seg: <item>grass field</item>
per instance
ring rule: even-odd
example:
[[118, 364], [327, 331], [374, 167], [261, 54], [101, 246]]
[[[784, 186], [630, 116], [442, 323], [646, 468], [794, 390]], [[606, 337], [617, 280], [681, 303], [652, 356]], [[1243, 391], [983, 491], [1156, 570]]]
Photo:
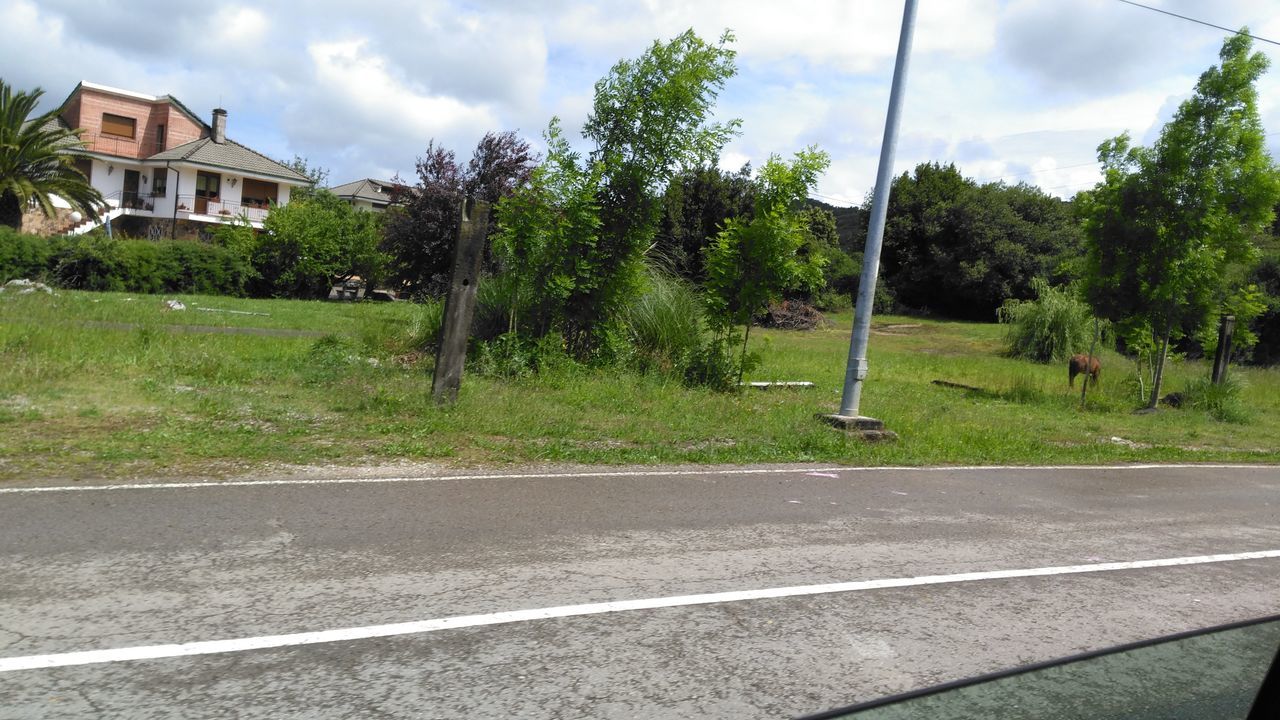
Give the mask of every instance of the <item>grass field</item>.
[[[754, 331], [751, 342], [764, 358], [751, 380], [812, 380], [817, 388], [722, 394], [684, 387], [672, 378], [574, 366], [519, 381], [468, 375], [458, 405], [441, 409], [430, 403], [431, 359], [410, 351], [423, 308], [410, 304], [346, 304], [179, 296], [187, 311], [167, 311], [159, 296], [63, 292], [57, 295], [0, 296], [0, 480], [35, 474], [69, 478], [230, 474], [281, 464], [353, 464], [426, 459], [450, 464], [822, 462], [855, 464], [1087, 463], [1137, 461], [1280, 461], [1280, 370], [1231, 369], [1244, 383], [1245, 423], [1225, 423], [1194, 409], [1134, 415], [1139, 402], [1131, 362], [1104, 352], [1103, 382], [1081, 412], [1078, 392], [1067, 389], [1065, 368], [1003, 358], [1000, 326], [894, 317], [876, 319], [862, 411], [882, 419], [902, 437], [897, 443], [865, 444], [820, 424], [813, 415], [837, 409], [852, 316], [834, 316], [830, 327], [812, 332]], [[1174, 362], [1167, 372], [1169, 392], [1208, 372], [1202, 362]], [[933, 385], [934, 378], [981, 388], [971, 391]]]

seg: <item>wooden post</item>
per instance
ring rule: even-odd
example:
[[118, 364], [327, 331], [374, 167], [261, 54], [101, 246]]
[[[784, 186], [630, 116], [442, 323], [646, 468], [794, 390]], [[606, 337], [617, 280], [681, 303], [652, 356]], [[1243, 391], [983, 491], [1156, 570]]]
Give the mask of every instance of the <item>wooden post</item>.
[[487, 230], [489, 207], [488, 202], [465, 199], [462, 203], [450, 289], [445, 303], [443, 324], [433, 379], [433, 396], [436, 404], [450, 404], [455, 401], [460, 387], [471, 323], [474, 313], [476, 294]]
[[1213, 384], [1220, 384], [1225, 378], [1230, 355], [1232, 338], [1234, 333], [1235, 317], [1231, 315], [1221, 316], [1217, 349], [1213, 366], [1211, 379]]

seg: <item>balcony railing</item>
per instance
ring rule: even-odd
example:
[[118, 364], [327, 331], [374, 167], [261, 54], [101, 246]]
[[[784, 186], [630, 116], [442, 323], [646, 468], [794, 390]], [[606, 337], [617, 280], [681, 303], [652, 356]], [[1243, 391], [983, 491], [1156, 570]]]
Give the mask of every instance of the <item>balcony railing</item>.
[[179, 213], [187, 213], [212, 217], [229, 222], [236, 217], [242, 217], [252, 222], [261, 222], [265, 220], [269, 211], [269, 206], [253, 203], [245, 203], [221, 200], [192, 195], [179, 195], [177, 199], [178, 203], [177, 209]]
[[107, 209], [122, 209], [128, 211], [154, 212], [155, 206], [155, 199], [151, 194], [133, 191], [119, 191], [108, 194], [104, 198]]
[[111, 155], [134, 158], [141, 158], [158, 152], [154, 137], [145, 137], [141, 139], [136, 139], [89, 131], [81, 133], [81, 140], [86, 143], [86, 150]]

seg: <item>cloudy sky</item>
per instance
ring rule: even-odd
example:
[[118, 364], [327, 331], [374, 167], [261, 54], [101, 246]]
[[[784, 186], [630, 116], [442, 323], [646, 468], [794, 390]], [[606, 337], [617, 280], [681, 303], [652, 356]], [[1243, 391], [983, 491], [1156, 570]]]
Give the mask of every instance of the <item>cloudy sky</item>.
[[[81, 79], [155, 95], [171, 94], [203, 116], [219, 104], [229, 110], [229, 136], [275, 158], [300, 155], [329, 170], [333, 185], [362, 177], [411, 176], [414, 159], [433, 137], [466, 158], [484, 131], [514, 129], [540, 146], [540, 134], [553, 114], [575, 135], [589, 111], [593, 83], [618, 60], [691, 27], [710, 40], [729, 27], [736, 34], [739, 70], [720, 98], [718, 115], [743, 119], [743, 134], [726, 149], [721, 163], [729, 169], [815, 144], [832, 153], [833, 165], [818, 187], [820, 197], [837, 204], [861, 203], [874, 179], [901, 16], [902, 2], [886, 0], [595, 0], [385, 0], [368, 4], [334, 0], [196, 3], [173, 0], [0, 0], [0, 26], [7, 29], [0, 51], [0, 77], [19, 89], [45, 88], [47, 108], [56, 105]], [[1068, 196], [1096, 181], [1095, 147], [1123, 130], [1148, 144], [1217, 55], [1223, 32], [1110, 0], [921, 0], [896, 165], [900, 173], [923, 161], [955, 162], [971, 178], [1033, 183], [1056, 195]], [[1280, 41], [1280, 8], [1274, 0], [1143, 0], [1171, 11]], [[1260, 106], [1271, 154], [1280, 155], [1280, 46], [1255, 42], [1274, 65], [1260, 86]]]

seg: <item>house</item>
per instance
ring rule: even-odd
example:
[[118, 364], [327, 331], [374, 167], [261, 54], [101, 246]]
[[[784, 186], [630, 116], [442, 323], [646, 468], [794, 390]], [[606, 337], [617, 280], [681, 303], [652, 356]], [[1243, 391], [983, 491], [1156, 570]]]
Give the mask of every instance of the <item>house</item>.
[[69, 129], [82, 129], [83, 157], [76, 164], [108, 203], [99, 221], [83, 223], [70, 229], [71, 233], [84, 232], [109, 220], [137, 235], [153, 237], [199, 237], [217, 224], [240, 219], [260, 229], [271, 204], [287, 204], [293, 189], [310, 185], [309, 178], [227, 137], [227, 110], [214, 109], [208, 124], [170, 95], [153, 96], [81, 81], [67, 97], [54, 121]]
[[346, 201], [356, 208], [383, 213], [392, 202], [392, 195], [396, 190], [405, 191], [405, 186], [394, 182], [366, 178], [329, 188], [330, 192]]

